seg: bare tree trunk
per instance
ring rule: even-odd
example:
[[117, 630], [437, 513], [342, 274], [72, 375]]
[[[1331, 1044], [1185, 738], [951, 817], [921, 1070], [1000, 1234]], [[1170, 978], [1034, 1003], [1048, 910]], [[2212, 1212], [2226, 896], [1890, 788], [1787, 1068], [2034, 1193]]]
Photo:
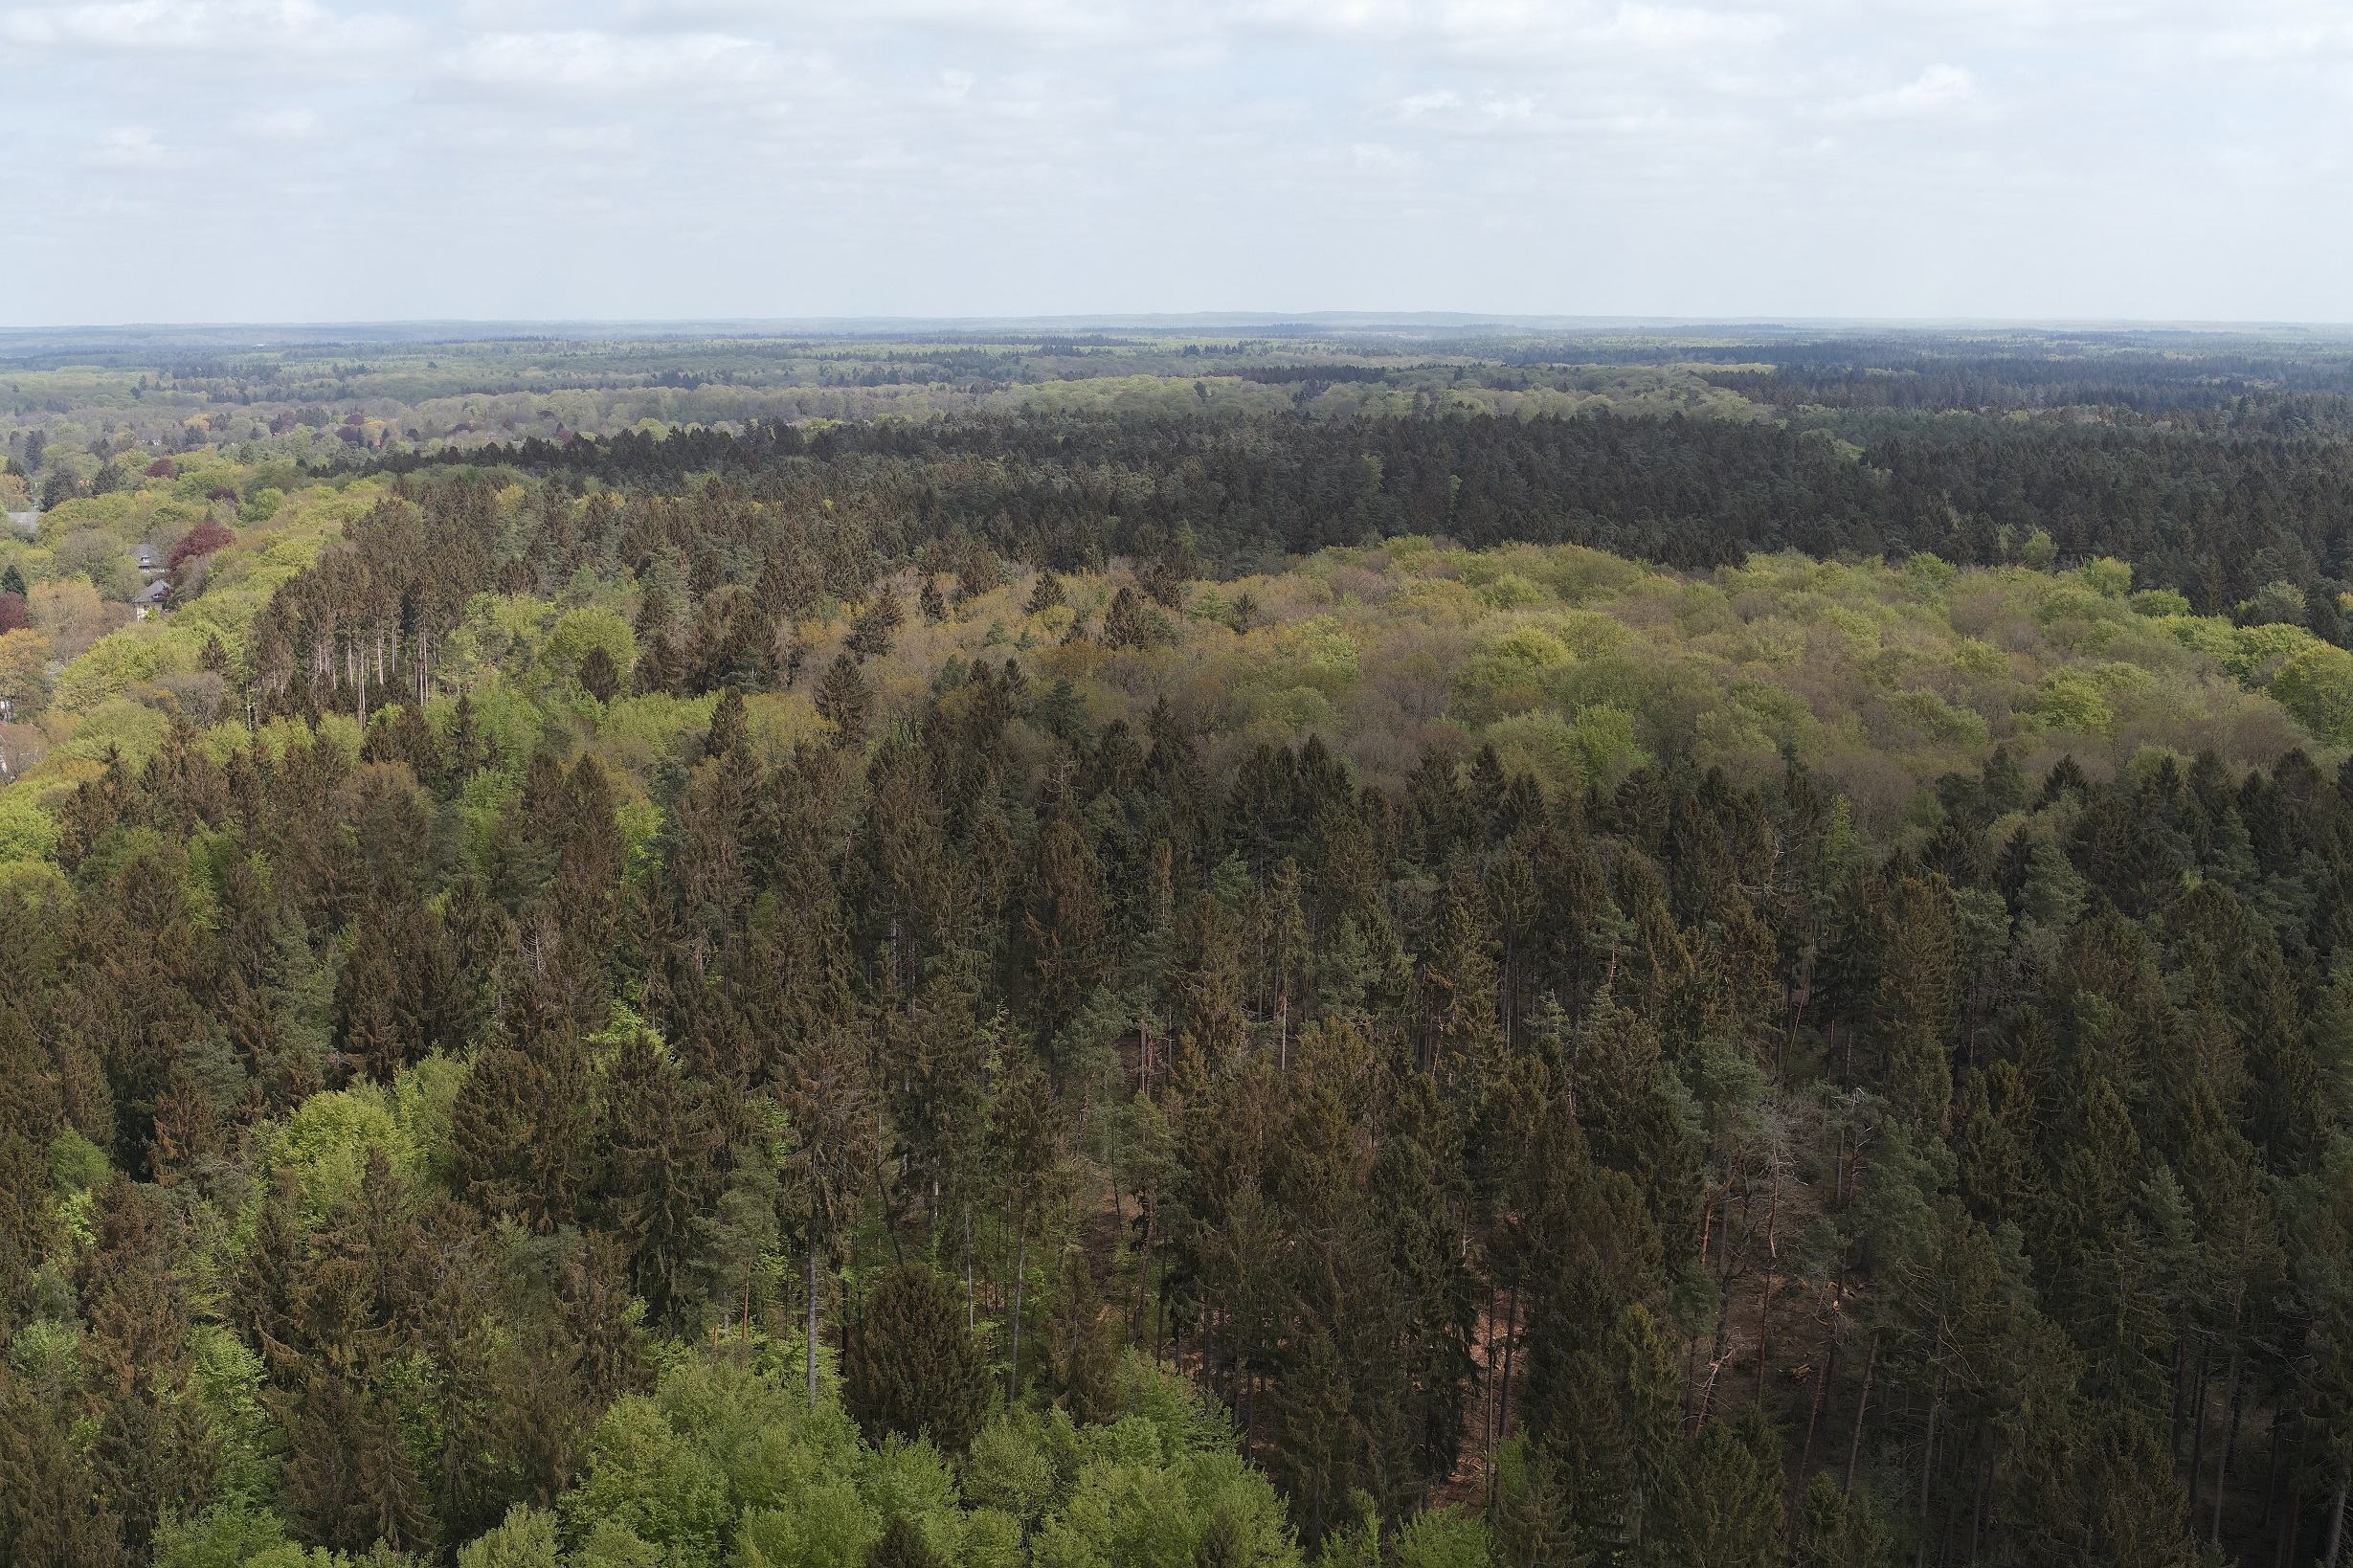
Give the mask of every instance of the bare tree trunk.
[[1916, 1560], [1924, 1568], [1926, 1556], [1937, 1425], [1944, 1390], [1941, 1378], [1938, 1386], [1933, 1396], [1925, 1434], [1921, 1486], [1921, 1512], [1922, 1534]]
[[1866, 1423], [1868, 1405], [1875, 1366], [1877, 1334], [1874, 1330], [1870, 1344], [1860, 1398], [1842, 1489], [1843, 1493], [1850, 1495]]
[[2322, 1568], [2337, 1568], [2342, 1542], [2347, 1504], [2347, 1483], [2341, 1479], [2330, 1512], [2330, 1521], [2326, 1546], [2321, 1558]]
[[1782, 1182], [1781, 1163], [1777, 1154], [1774, 1158], [1774, 1179], [1767, 1223], [1767, 1258], [1760, 1296], [1759, 1335], [1757, 1354], [1758, 1357], [1757, 1400], [1761, 1405], [1766, 1394], [1767, 1363], [1770, 1349], [1770, 1313], [1776, 1278], [1775, 1266], [1778, 1262], [1777, 1229], [1779, 1194]]
[[1148, 1193], [1139, 1198], [1143, 1213], [1144, 1224], [1134, 1309], [1131, 1316], [1129, 1332], [1132, 1339], [1141, 1332], [1152, 1267], [1155, 1213], [1155, 1194]]
[[1498, 1422], [1498, 1436], [1508, 1441], [1509, 1404], [1515, 1360], [1517, 1290], [1516, 1285], [1511, 1290], [1508, 1300], [1506, 1332], [1504, 1345], [1504, 1370]]
[[2226, 1405], [2226, 1429], [2218, 1447], [2217, 1465], [2214, 1479], [2215, 1494], [2209, 1540], [2212, 1544], [2219, 1545], [2227, 1479], [2227, 1473], [2234, 1434], [2231, 1424], [2238, 1398], [2238, 1353], [2235, 1346], [2231, 1355]]
[[1790, 1493], [1790, 1508], [1793, 1527], [1798, 1487], [1802, 1484], [1808, 1466], [1830, 1375], [1835, 1365], [1837, 1347], [1834, 1337], [1826, 1348], [1822, 1366], [1818, 1369], [1817, 1383], [1810, 1408], [1807, 1426]]
[[808, 1250], [806, 1313], [806, 1368], [809, 1409], [814, 1412], [818, 1395], [818, 1244], [813, 1238]]
[[1025, 1281], [1025, 1260], [1026, 1239], [1025, 1211], [1017, 1214], [1017, 1252], [1016, 1288], [1012, 1310], [1011, 1361], [1009, 1371], [1009, 1402], [1018, 1400], [1021, 1316]]
[[2210, 1356], [2210, 1346], [2202, 1344], [2198, 1369], [2192, 1383], [2190, 1417], [2192, 1423], [2192, 1445], [2188, 1483], [2190, 1507], [2194, 1512], [2197, 1504], [2196, 1490], [2203, 1467], [2207, 1367]]

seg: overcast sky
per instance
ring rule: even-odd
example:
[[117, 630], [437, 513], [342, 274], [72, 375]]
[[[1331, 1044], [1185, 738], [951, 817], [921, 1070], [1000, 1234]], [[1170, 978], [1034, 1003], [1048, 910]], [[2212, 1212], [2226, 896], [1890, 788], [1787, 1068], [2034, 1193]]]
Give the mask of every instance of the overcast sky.
[[1706, 0], [1691, 5], [1529, 0], [139, 0], [0, 4], [0, 325], [244, 320], [664, 318], [1352, 309], [1631, 315], [2353, 320], [2353, 7], [2316, 0]]

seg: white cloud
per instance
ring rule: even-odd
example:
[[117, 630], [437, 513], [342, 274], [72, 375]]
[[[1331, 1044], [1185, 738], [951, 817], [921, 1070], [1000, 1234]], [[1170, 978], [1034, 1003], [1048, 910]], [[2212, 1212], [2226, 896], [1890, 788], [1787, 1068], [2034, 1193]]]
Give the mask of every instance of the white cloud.
[[1916, 78], [1901, 86], [1865, 94], [1831, 106], [1830, 113], [1838, 117], [1863, 119], [1904, 119], [1940, 116], [1972, 103], [1979, 97], [1975, 78], [1967, 69], [1948, 64], [1935, 64], [1923, 69]]
[[85, 160], [92, 166], [103, 168], [143, 169], [159, 167], [167, 161], [168, 149], [158, 143], [153, 130], [141, 126], [125, 126], [107, 130]]
[[315, 137], [321, 126], [321, 116], [309, 107], [294, 106], [277, 109], [249, 111], [235, 116], [231, 127], [244, 135], [274, 140], [300, 141]]
[[[71, 318], [335, 315], [364, 297], [372, 315], [703, 315], [1338, 306], [1756, 314], [1919, 311], [2353, 317], [2353, 290], [2332, 263], [2351, 240], [2353, 25], [2327, 0], [0, 0], [0, 53], [11, 66], [0, 128], [26, 173], [0, 186], [14, 284], [0, 308]], [[204, 168], [204, 194], [173, 212], [151, 173]], [[2262, 269], [2244, 266], [2235, 235], [2271, 235]]]
[[407, 29], [396, 16], [355, 10], [342, 15], [312, 0], [119, 0], [101, 4], [0, 6], [0, 36], [19, 46], [85, 54], [349, 53], [378, 49], [406, 35]]

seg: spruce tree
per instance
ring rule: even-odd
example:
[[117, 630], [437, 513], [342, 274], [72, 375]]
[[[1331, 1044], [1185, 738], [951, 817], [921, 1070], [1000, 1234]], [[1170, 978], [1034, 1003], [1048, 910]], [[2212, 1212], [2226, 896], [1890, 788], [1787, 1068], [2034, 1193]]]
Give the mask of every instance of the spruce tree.
[[815, 696], [816, 712], [834, 727], [836, 747], [851, 750], [864, 744], [871, 703], [871, 693], [854, 660], [847, 653], [837, 655]]
[[1709, 1568], [1779, 1568], [1784, 1559], [1784, 1484], [1780, 1443], [1760, 1406], [1749, 1404], [1729, 1420], [1712, 1421], [1681, 1443], [1665, 1501], [1647, 1535], [1655, 1561]]
[[1049, 1355], [1059, 1402], [1081, 1423], [1100, 1423], [1115, 1419], [1119, 1412], [1116, 1379], [1118, 1352], [1109, 1327], [1101, 1318], [1102, 1303], [1095, 1285], [1093, 1268], [1083, 1249], [1066, 1247], [1061, 1265], [1062, 1282], [1049, 1330]]
[[903, 1512], [893, 1513], [883, 1534], [869, 1550], [865, 1560], [868, 1568], [947, 1568], [947, 1559], [941, 1557], [915, 1524]]
[[1289, 1495], [1293, 1520], [1304, 1547], [1313, 1551], [1328, 1531], [1347, 1522], [1350, 1489], [1356, 1485], [1357, 1434], [1354, 1409], [1355, 1396], [1329, 1333], [1318, 1330], [1311, 1334], [1298, 1357], [1280, 1381], [1274, 1464]]
[[1087, 1001], [1104, 974], [1107, 961], [1105, 918], [1096, 881], [1095, 859], [1078, 826], [1065, 816], [1057, 816], [1042, 827], [1032, 859], [1021, 921], [1021, 953], [1028, 981], [1028, 1001], [1042, 1039], [1051, 1040]]
[[599, 703], [610, 704], [619, 692], [621, 673], [609, 650], [600, 645], [592, 648], [582, 660], [576, 676], [583, 690]]
[[1805, 1488], [1797, 1512], [1792, 1557], [1793, 1568], [1894, 1568], [1893, 1549], [1888, 1531], [1865, 1489], [1843, 1494], [1834, 1476], [1827, 1470], [1817, 1472]]
[[1159, 634], [1156, 619], [1148, 602], [1131, 587], [1121, 586], [1105, 613], [1103, 623], [1103, 641], [1108, 647], [1142, 649], [1150, 646]]
[[633, 1280], [654, 1322], [674, 1328], [684, 1321], [692, 1299], [688, 1269], [700, 1224], [718, 1199], [726, 1176], [730, 1131], [708, 1087], [687, 1076], [650, 1036], [638, 1035], [616, 1051], [604, 1074], [609, 1111], [609, 1153], [601, 1182], [602, 1206], [630, 1254]]
[[1951, 910], [1952, 897], [1942, 879], [1905, 879], [1896, 887], [1872, 1005], [1872, 1023], [1882, 1056], [1884, 1091], [1896, 1114], [1918, 1140], [1946, 1134], [1953, 1086], [1947, 1040], [1955, 1021], [1957, 935]]
[[930, 1266], [912, 1261], [885, 1271], [870, 1285], [858, 1311], [844, 1373], [844, 1402], [870, 1441], [879, 1444], [887, 1433], [910, 1440], [924, 1435], [951, 1457], [964, 1453], [986, 1415], [991, 1388], [979, 1349], [965, 1326], [963, 1307]]

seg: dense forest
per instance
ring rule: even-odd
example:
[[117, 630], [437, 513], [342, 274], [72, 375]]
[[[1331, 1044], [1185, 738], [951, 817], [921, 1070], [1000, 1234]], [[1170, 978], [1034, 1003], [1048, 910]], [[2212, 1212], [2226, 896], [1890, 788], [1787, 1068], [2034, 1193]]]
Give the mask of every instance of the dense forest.
[[[1752, 552], [1796, 549], [1816, 556], [1930, 552], [1962, 565], [2023, 560], [2040, 533], [2063, 558], [2123, 557], [2144, 583], [2183, 592], [2202, 613], [2226, 612], [2273, 581], [2292, 581], [2331, 606], [2353, 564], [2353, 449], [2336, 441], [2156, 436], [2117, 430], [1972, 425], [1893, 432], [1864, 450], [1824, 433], [1758, 422], [1621, 416], [1600, 411], [1526, 418], [1274, 417], [1223, 423], [1183, 418], [991, 416], [829, 428], [808, 436], [793, 425], [490, 448], [488, 455], [538, 471], [592, 474], [617, 485], [676, 489], [687, 475], [740, 477], [746, 496], [799, 511], [826, 504], [870, 519], [900, 549], [962, 530], [1006, 551], [1071, 570], [1112, 553], [1166, 554], [1173, 544], [1239, 561], [1403, 534], [1442, 534], [1470, 544], [1573, 542], [1689, 568], [1737, 562]], [[397, 472], [435, 459], [390, 457], [381, 465]]]
[[[2345, 651], [2343, 451], [2327, 436], [1790, 402], [1785, 418], [1637, 406], [1702, 377], [1538, 376], [1491, 345], [1479, 391], [1585, 405], [1465, 408], [1424, 383], [1389, 408], [1306, 404], [1383, 385], [1372, 354], [1223, 369], [1279, 405], [1121, 385], [1104, 403], [445, 443], [59, 440], [24, 477], [69, 476], [0, 570], [0, 1563], [193, 1568], [786, 1568], [879, 1565], [2332, 1564], [2342, 1557], [2353, 1457], [2353, 654]], [[1453, 381], [1446, 343], [1414, 342], [1395, 373]]]

